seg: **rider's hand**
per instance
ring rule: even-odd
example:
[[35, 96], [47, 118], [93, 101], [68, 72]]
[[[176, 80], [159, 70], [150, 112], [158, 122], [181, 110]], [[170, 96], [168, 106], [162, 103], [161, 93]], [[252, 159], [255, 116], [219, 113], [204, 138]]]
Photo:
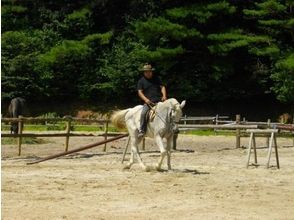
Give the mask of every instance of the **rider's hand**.
[[161, 101], [163, 102], [168, 99], [167, 98], [166, 96], [162, 96]]
[[151, 105], [153, 104], [148, 98], [145, 102], [146, 104]]

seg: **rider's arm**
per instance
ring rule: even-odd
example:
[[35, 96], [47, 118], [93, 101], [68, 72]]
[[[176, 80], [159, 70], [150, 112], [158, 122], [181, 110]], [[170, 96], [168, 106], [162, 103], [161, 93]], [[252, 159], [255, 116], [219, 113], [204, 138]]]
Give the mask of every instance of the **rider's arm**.
[[165, 101], [167, 98], [166, 90], [165, 86], [161, 86], [162, 100], [163, 101]]
[[143, 90], [138, 90], [138, 94], [139, 96], [145, 103], [150, 104], [151, 104], [151, 101], [144, 95]]

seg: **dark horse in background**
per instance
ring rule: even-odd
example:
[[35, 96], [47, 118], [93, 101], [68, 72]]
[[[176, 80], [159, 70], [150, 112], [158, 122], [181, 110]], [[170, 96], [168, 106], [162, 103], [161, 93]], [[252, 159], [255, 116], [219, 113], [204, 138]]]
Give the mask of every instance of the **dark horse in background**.
[[[17, 97], [12, 99], [8, 108], [8, 113], [9, 117], [13, 118], [17, 118], [21, 115], [24, 115], [26, 111], [26, 102], [24, 98]], [[18, 134], [18, 122], [13, 122], [11, 123], [11, 127], [10, 129], [11, 133]]]

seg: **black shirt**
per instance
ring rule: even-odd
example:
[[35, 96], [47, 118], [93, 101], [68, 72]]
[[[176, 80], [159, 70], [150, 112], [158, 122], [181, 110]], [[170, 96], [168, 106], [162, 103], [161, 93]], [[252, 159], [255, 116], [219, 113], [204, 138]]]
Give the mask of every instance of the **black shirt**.
[[144, 95], [151, 101], [153, 102], [157, 102], [161, 101], [162, 94], [161, 91], [162, 81], [156, 76], [154, 76], [150, 79], [146, 79], [144, 76], [140, 79], [139, 80], [137, 86], [137, 90], [142, 90]]

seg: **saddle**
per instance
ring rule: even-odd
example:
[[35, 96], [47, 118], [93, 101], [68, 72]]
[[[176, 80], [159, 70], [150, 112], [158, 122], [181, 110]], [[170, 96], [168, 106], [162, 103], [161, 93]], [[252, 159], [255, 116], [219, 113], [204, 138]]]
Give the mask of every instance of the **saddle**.
[[157, 105], [154, 106], [147, 112], [146, 117], [147, 118], [145, 118], [147, 122], [150, 121], [151, 123], [154, 119], [156, 114], [156, 109]]

